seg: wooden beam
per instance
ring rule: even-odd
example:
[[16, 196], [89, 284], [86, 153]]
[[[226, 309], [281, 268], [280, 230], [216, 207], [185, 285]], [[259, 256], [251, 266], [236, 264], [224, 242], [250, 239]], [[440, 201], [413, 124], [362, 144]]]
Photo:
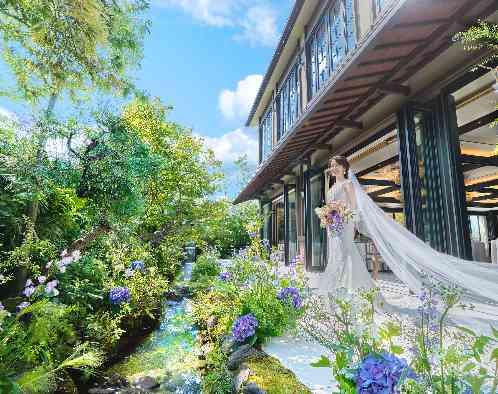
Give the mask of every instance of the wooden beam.
[[477, 119], [467, 123], [459, 127], [458, 130], [459, 135], [461, 135], [490, 123], [497, 119], [498, 119], [498, 110], [496, 110], [492, 112]]
[[379, 197], [385, 194], [400, 190], [400, 186], [398, 185], [394, 185], [396, 186], [389, 186], [379, 190], [369, 193], [369, 194], [371, 198], [378, 197]]
[[406, 23], [406, 22], [394, 25], [392, 29], [403, 29], [417, 27], [432, 26], [430, 25], [442, 24], [451, 22], [451, 20], [446, 18], [437, 18], [439, 19], [426, 20], [411, 22]]
[[358, 75], [354, 75], [345, 79], [347, 81], [351, 81], [360, 79], [364, 79], [368, 78], [384, 76], [392, 72], [392, 70], [386, 70], [382, 71], [379, 71], [368, 73]]
[[380, 85], [379, 84], [378, 90], [385, 93], [391, 93], [398, 94], [406, 96], [408, 96], [412, 93], [410, 87], [404, 85], [392, 83], [385, 83]]
[[400, 187], [400, 185], [398, 185], [393, 181], [382, 179], [373, 179], [359, 178], [359, 183], [363, 185], [377, 186], [381, 186], [396, 187], [398, 190]]
[[463, 155], [460, 155], [461, 160], [463, 163], [474, 164], [484, 166], [494, 166], [498, 167], [498, 156], [486, 157], [481, 156], [469, 155], [461, 154]]
[[495, 180], [492, 180], [476, 184], [465, 186], [465, 191], [480, 191], [490, 186], [497, 186], [498, 184], [498, 179], [493, 179]]
[[399, 41], [382, 44], [377, 45], [374, 50], [379, 50], [395, 48], [410, 46], [419, 45], [427, 41], [425, 40], [427, 39], [415, 39], [413, 40]]
[[349, 119], [343, 119], [336, 122], [335, 121], [335, 126], [349, 128], [351, 128], [359, 130], [363, 130], [363, 123]]
[[389, 57], [381, 58], [373, 60], [365, 61], [358, 64], [359, 67], [365, 67], [375, 65], [379, 65], [389, 63], [397, 62], [402, 60], [406, 57], [402, 56], [397, 56], [395, 57]]

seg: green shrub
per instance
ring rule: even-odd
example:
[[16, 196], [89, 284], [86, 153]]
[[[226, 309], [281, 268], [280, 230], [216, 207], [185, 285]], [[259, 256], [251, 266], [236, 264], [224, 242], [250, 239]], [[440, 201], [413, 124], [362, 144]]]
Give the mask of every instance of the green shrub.
[[48, 364], [56, 364], [63, 361], [72, 351], [77, 342], [78, 337], [74, 327], [73, 313], [75, 308], [53, 303], [47, 300], [41, 300], [27, 307], [17, 314], [6, 321], [0, 335], [0, 370], [5, 372], [10, 371], [25, 371], [31, 368], [35, 368]]
[[206, 358], [206, 363], [207, 371], [203, 378], [202, 384], [203, 386], [203, 392], [207, 394], [228, 394], [233, 392], [232, 388], [233, 386], [232, 375], [226, 366], [227, 358], [221, 351], [219, 347], [215, 347], [211, 352], [209, 352]]
[[206, 255], [202, 255], [198, 257], [196, 262], [193, 268], [191, 281], [197, 282], [208, 278], [212, 278], [216, 277], [221, 273], [221, 269], [217, 260], [213, 255], [208, 254]]

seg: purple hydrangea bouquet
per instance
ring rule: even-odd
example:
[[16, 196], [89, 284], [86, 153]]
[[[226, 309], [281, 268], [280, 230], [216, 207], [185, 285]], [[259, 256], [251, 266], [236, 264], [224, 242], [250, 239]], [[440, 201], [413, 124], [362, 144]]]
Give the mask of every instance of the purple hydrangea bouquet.
[[338, 236], [343, 232], [344, 226], [354, 218], [354, 212], [349, 208], [343, 202], [339, 201], [333, 201], [322, 207], [315, 208], [315, 212], [320, 219], [320, 223], [322, 228], [328, 228], [330, 231], [332, 236]]

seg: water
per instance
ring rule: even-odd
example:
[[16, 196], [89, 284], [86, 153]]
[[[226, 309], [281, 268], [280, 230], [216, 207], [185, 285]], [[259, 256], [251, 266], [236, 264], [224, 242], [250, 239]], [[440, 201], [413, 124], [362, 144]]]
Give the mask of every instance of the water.
[[[153, 392], [162, 393], [189, 394], [201, 394], [201, 379], [196, 371], [197, 355], [197, 345], [196, 341], [197, 331], [188, 318], [188, 312], [191, 304], [189, 299], [185, 298], [180, 301], [165, 301], [162, 320], [159, 328], [151, 334], [139, 348], [122, 362], [112, 367], [109, 372], [116, 372], [125, 377], [132, 382], [142, 376], [151, 376], [157, 379], [162, 385]], [[182, 280], [187, 282], [191, 278], [193, 262], [186, 262], [182, 271]]]

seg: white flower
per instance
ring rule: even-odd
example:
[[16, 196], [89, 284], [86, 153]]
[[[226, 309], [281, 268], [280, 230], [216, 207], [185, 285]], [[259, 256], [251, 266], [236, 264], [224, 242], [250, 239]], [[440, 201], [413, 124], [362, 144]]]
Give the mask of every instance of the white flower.
[[45, 282], [47, 278], [45, 277], [47, 276], [39, 276], [37, 279], [40, 284], [46, 283]]

